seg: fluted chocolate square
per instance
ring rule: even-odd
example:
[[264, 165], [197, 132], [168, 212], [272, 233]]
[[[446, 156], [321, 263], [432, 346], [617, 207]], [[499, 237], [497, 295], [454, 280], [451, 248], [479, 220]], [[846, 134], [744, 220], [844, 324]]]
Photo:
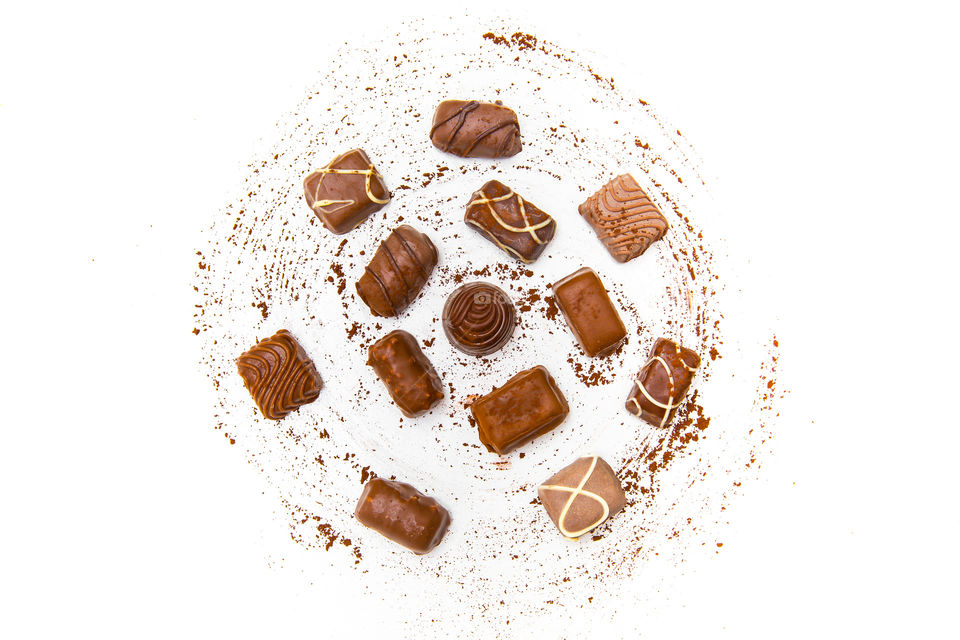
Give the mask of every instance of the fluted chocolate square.
[[626, 497], [620, 481], [613, 469], [602, 459], [595, 455], [579, 459], [557, 473], [539, 487], [538, 492], [540, 500], [548, 514], [563, 536], [570, 539], [576, 539], [592, 530], [626, 507]]
[[448, 511], [434, 499], [425, 495], [406, 483], [373, 477], [365, 486], [355, 511], [355, 516], [365, 526], [377, 531], [389, 539], [419, 554], [428, 553], [440, 543], [449, 526], [450, 518]]
[[438, 255], [436, 248], [426, 235], [407, 225], [401, 225], [394, 230], [379, 246], [369, 264], [356, 284], [356, 290], [359, 296], [375, 316], [393, 317], [399, 314], [412, 302], [425, 284], [437, 263]]
[[434, 145], [441, 150], [463, 157], [495, 158], [512, 156], [518, 153], [522, 146], [518, 121], [514, 111], [504, 106], [498, 101], [493, 103], [457, 100], [447, 100], [440, 103], [436, 110], [430, 135]]
[[367, 364], [372, 367], [387, 389], [392, 398], [405, 416], [414, 417], [427, 411], [440, 401], [444, 395], [441, 381], [430, 361], [423, 353], [414, 336], [404, 330], [394, 330], [369, 347]]
[[700, 357], [693, 351], [665, 338], [660, 338], [655, 343], [648, 361], [641, 369], [635, 381], [625, 405], [629, 412], [639, 416], [649, 423], [661, 427], [665, 426], [672, 418], [689, 389], [694, 375], [700, 364]]
[[477, 424], [480, 440], [489, 451], [503, 455], [552, 430], [564, 420], [569, 412], [569, 406], [554, 380], [545, 367], [537, 366], [515, 375], [501, 387], [478, 399], [471, 405], [471, 412]]
[[382, 178], [364, 151], [354, 149], [338, 156], [322, 168], [311, 172], [304, 180], [304, 190], [307, 203], [327, 228], [337, 234], [344, 234], [357, 226], [371, 214], [389, 202], [390, 195]]
[[315, 401], [323, 384], [314, 364], [294, 337], [287, 330], [281, 330], [271, 337], [264, 339], [237, 359], [238, 370], [248, 390], [265, 418], [278, 420], [302, 406]]
[[664, 236], [668, 229], [667, 220], [631, 175], [623, 174], [604, 185], [579, 206], [579, 212], [589, 223], [614, 259], [622, 263], [642, 255], [650, 245]]
[[557, 304], [571, 330], [586, 354], [591, 357], [608, 355], [616, 350], [626, 338], [626, 329], [602, 282], [594, 271], [588, 268], [583, 268], [552, 284], [552, 288]]
[[493, 180], [488, 182], [472, 195], [470, 202], [467, 206], [464, 220], [507, 253], [527, 263], [531, 263], [539, 257], [553, 237], [556, 229], [556, 224], [552, 217], [499, 181]]

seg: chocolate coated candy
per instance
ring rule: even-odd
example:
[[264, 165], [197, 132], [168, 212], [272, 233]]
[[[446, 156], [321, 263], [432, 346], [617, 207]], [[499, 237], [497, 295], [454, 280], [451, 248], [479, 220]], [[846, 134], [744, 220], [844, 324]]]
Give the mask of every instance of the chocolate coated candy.
[[642, 255], [650, 245], [664, 236], [668, 229], [667, 220], [630, 174], [623, 174], [608, 182], [579, 206], [579, 212], [588, 222], [614, 259], [622, 263]]
[[383, 382], [392, 398], [405, 416], [414, 417], [427, 411], [443, 398], [443, 389], [441, 381], [429, 360], [423, 353], [415, 338], [407, 331], [395, 330], [371, 345], [367, 364], [371, 366]]
[[392, 317], [402, 312], [418, 294], [426, 282], [437, 263], [438, 256], [436, 248], [426, 235], [407, 225], [400, 225], [379, 246], [374, 256], [356, 285], [357, 294], [376, 316]]
[[516, 325], [516, 315], [514, 305], [505, 292], [495, 286], [482, 282], [476, 282], [463, 285], [454, 291], [447, 300], [443, 309], [442, 322], [445, 334], [453, 346], [466, 353], [473, 355], [486, 355], [501, 349], [512, 335]]
[[512, 156], [518, 153], [522, 146], [517, 118], [513, 111], [499, 103], [455, 100], [447, 100], [440, 103], [436, 110], [430, 135], [433, 143], [439, 149], [463, 157], [495, 158]]
[[601, 281], [595, 272], [588, 268], [583, 268], [556, 282], [552, 287], [557, 303], [575, 337], [588, 356], [607, 355], [615, 351], [626, 338], [626, 330]]
[[623, 509], [626, 504], [626, 497], [619, 479], [611, 467], [598, 456], [580, 458], [557, 473], [539, 487], [538, 492], [540, 500], [548, 514], [564, 537], [576, 539], [592, 530]]
[[327, 228], [337, 234], [343, 234], [353, 229], [369, 216], [390, 201], [390, 195], [381, 176], [365, 153], [359, 149], [353, 149], [335, 158], [323, 168], [311, 172], [304, 180], [304, 190], [307, 203]]
[[449, 512], [435, 500], [421, 493], [409, 484], [373, 477], [365, 486], [355, 511], [356, 518], [364, 525], [377, 531], [389, 539], [419, 554], [426, 554], [439, 544], [448, 528], [450, 521]]
[[262, 340], [238, 358], [237, 365], [246, 387], [266, 419], [278, 420], [304, 405], [315, 401], [323, 385], [320, 377], [312, 361], [293, 336], [287, 330], [280, 330], [274, 336]]
[[688, 391], [694, 375], [700, 364], [700, 358], [695, 352], [665, 338], [661, 338], [656, 341], [648, 361], [643, 367], [637, 377], [625, 405], [627, 410], [651, 424], [662, 427], [669, 422]]
[[556, 229], [556, 224], [553, 218], [500, 182], [493, 180], [488, 182], [472, 195], [470, 202], [467, 206], [464, 220], [509, 254], [527, 263], [531, 263], [539, 257], [553, 237]]

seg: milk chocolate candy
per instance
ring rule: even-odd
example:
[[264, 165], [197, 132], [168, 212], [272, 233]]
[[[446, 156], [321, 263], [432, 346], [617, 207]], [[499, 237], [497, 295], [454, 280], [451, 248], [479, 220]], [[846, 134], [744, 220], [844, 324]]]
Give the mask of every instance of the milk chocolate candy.
[[569, 412], [568, 404], [552, 377], [544, 366], [537, 366], [516, 374], [501, 387], [478, 399], [472, 404], [471, 411], [478, 427], [480, 441], [490, 451], [503, 455], [552, 430], [564, 420]]
[[672, 418], [689, 389], [694, 375], [700, 364], [700, 358], [695, 352], [665, 338], [660, 338], [655, 343], [648, 361], [642, 368], [635, 381], [625, 405], [628, 411], [639, 416], [647, 422], [660, 427], [665, 426]]
[[405, 416], [414, 417], [427, 411], [443, 398], [443, 389], [441, 381], [429, 360], [423, 353], [416, 339], [408, 332], [401, 330], [394, 330], [369, 347], [367, 364], [371, 366], [387, 388], [389, 394]]
[[513, 334], [516, 324], [516, 314], [514, 305], [507, 294], [499, 288], [484, 282], [473, 282], [461, 286], [452, 293], [445, 304], [442, 315], [442, 322], [445, 334], [454, 347], [468, 354], [480, 356], [492, 353], [503, 347]]
[[399, 314], [413, 301], [426, 282], [437, 263], [438, 255], [436, 248], [426, 235], [407, 225], [400, 225], [382, 242], [356, 285], [357, 293], [375, 316], [393, 317]]
[[335, 234], [344, 234], [357, 226], [371, 214], [389, 202], [390, 196], [382, 178], [366, 154], [361, 149], [353, 149], [335, 158], [325, 166], [308, 174], [304, 181], [304, 190], [307, 203], [326, 227]]
[[294, 337], [287, 330], [280, 330], [270, 338], [266, 338], [240, 356], [237, 361], [238, 370], [248, 390], [265, 418], [278, 420], [302, 406], [315, 401], [323, 384], [314, 364]]
[[588, 268], [583, 268], [552, 284], [556, 302], [574, 335], [586, 354], [591, 357], [608, 355], [616, 350], [626, 338], [626, 329], [603, 284], [595, 272]]
[[592, 530], [626, 507], [626, 497], [620, 481], [613, 469], [602, 459], [597, 456], [580, 458], [554, 475], [538, 488], [540, 501], [562, 535], [569, 539], [576, 539]]
[[579, 206], [579, 212], [589, 223], [614, 259], [622, 263], [642, 255], [650, 245], [664, 236], [668, 229], [667, 220], [631, 175], [624, 173], [603, 186]]
[[375, 530], [387, 538], [419, 554], [427, 554], [440, 543], [449, 526], [450, 518], [448, 511], [434, 499], [423, 494], [410, 485], [402, 482], [373, 478], [365, 486], [355, 511], [356, 518], [365, 526]]
[[436, 110], [430, 135], [433, 143], [439, 149], [462, 157], [495, 158], [513, 156], [521, 150], [522, 143], [516, 114], [500, 102], [492, 103], [457, 100], [447, 100], [440, 103]]
[[553, 237], [556, 229], [556, 224], [553, 218], [500, 182], [493, 180], [488, 182], [472, 195], [471, 200], [467, 206], [464, 220], [507, 253], [527, 263], [531, 263], [539, 257]]

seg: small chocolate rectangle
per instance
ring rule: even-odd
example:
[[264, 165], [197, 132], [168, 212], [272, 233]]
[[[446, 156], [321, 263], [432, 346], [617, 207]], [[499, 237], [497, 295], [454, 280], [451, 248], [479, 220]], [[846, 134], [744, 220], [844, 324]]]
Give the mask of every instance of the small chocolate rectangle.
[[314, 364], [291, 333], [281, 330], [270, 338], [266, 338], [240, 356], [237, 361], [238, 370], [247, 388], [265, 418], [278, 420], [302, 406], [315, 401], [323, 384]]
[[569, 406], [546, 367], [537, 366], [519, 373], [506, 382], [503, 386], [476, 400], [470, 408], [477, 425], [480, 439], [488, 450], [503, 455], [552, 430], [564, 420], [569, 412]]
[[626, 497], [620, 481], [613, 469], [597, 455], [578, 459], [557, 473], [539, 487], [538, 492], [540, 500], [548, 514], [564, 537], [576, 539], [592, 530], [626, 507]]
[[439, 149], [462, 157], [495, 158], [512, 156], [518, 153], [522, 146], [518, 121], [514, 111], [504, 106], [499, 102], [493, 103], [457, 100], [447, 100], [440, 103], [436, 110], [430, 135], [433, 143]]
[[359, 296], [375, 316], [392, 317], [401, 313], [416, 297], [425, 284], [437, 263], [438, 252], [428, 236], [407, 225], [400, 225], [379, 246], [369, 264], [355, 286]]
[[539, 257], [553, 237], [556, 229], [556, 224], [552, 217], [499, 181], [493, 180], [488, 182], [472, 195], [470, 202], [467, 206], [464, 220], [509, 254], [527, 263], [531, 263]]
[[614, 352], [622, 343], [626, 337], [626, 329], [601, 280], [592, 269], [583, 268], [552, 284], [552, 288], [557, 304], [578, 342], [589, 357], [604, 356]]
[[355, 511], [356, 518], [365, 526], [377, 531], [387, 538], [419, 554], [427, 554], [440, 543], [449, 526], [450, 518], [448, 511], [434, 499], [423, 494], [410, 485], [402, 482], [373, 478], [365, 486]]
[[429, 360], [423, 353], [416, 339], [408, 332], [401, 330], [394, 330], [370, 346], [367, 364], [371, 366], [387, 388], [389, 394], [405, 416], [414, 417], [428, 411], [444, 397], [441, 381]]
[[390, 201], [390, 195], [382, 178], [364, 151], [353, 149], [335, 158], [323, 168], [311, 172], [304, 180], [305, 197], [308, 205], [327, 228], [335, 234], [346, 234]]
[[695, 352], [665, 338], [660, 338], [656, 342], [650, 354], [650, 358], [640, 371], [631, 390], [625, 405], [629, 412], [639, 416], [650, 424], [661, 427], [665, 426], [672, 418], [689, 389], [694, 375], [700, 364], [700, 358]]
[[589, 223], [614, 259], [622, 263], [642, 255], [651, 245], [665, 235], [668, 229], [668, 221], [630, 174], [622, 174], [604, 185], [579, 206], [579, 212]]

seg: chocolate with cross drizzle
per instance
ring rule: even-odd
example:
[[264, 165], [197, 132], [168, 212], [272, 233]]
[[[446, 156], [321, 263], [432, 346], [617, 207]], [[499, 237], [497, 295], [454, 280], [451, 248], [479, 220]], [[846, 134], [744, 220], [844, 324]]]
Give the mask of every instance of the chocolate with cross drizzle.
[[650, 358], [641, 370], [637, 377], [625, 404], [627, 410], [655, 426], [663, 427], [670, 421], [689, 389], [694, 375], [700, 364], [700, 358], [695, 352], [665, 338], [660, 338], [656, 342], [651, 352]]
[[554, 235], [556, 228], [556, 223], [552, 217], [499, 181], [491, 180], [474, 193], [466, 209], [464, 220], [503, 250], [526, 263], [532, 263], [541, 255]]

